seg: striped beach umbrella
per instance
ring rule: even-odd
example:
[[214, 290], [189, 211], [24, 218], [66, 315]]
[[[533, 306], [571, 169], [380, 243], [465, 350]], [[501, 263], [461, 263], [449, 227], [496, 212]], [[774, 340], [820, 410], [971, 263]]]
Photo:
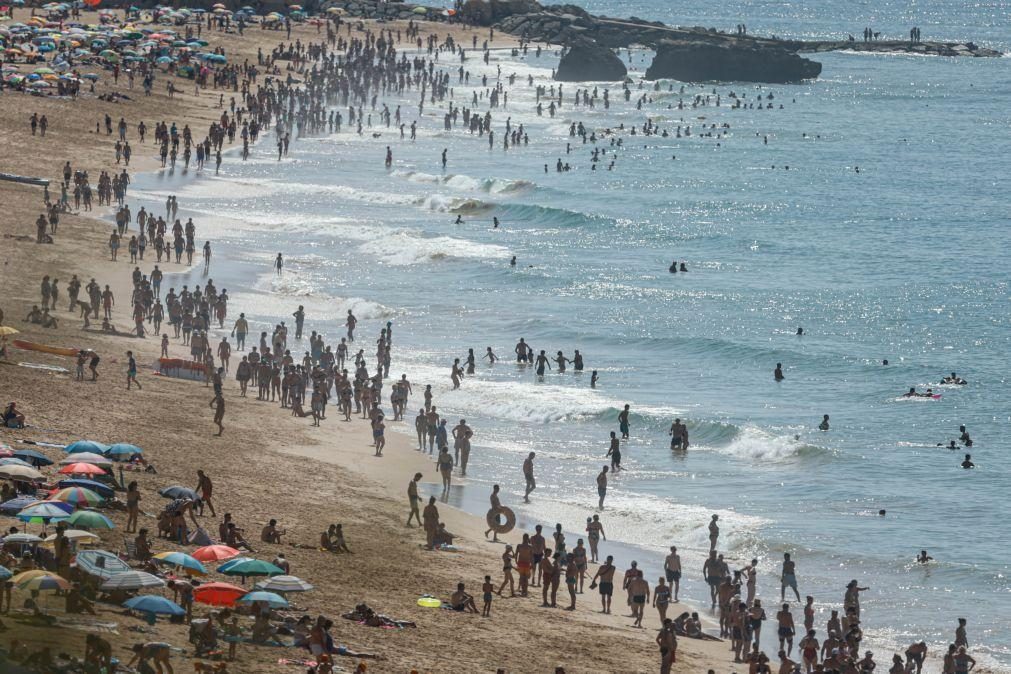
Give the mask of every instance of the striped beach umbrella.
[[152, 574], [141, 571], [132, 570], [115, 574], [107, 578], [100, 587], [100, 590], [105, 591], [117, 590], [132, 591], [149, 588], [160, 588], [166, 585], [165, 581]]
[[92, 510], [79, 510], [70, 516], [68, 523], [78, 528], [89, 529], [112, 529], [116, 527], [109, 518], [102, 514]]
[[71, 586], [69, 582], [60, 576], [55, 574], [44, 572], [43, 575], [17, 580], [18, 576], [14, 578], [15, 588], [24, 591], [46, 591], [69, 590]]
[[68, 487], [60, 490], [51, 496], [51, 500], [59, 501], [80, 507], [95, 506], [102, 504], [105, 500], [96, 493], [88, 489], [80, 487]]
[[88, 550], [77, 553], [76, 564], [79, 570], [105, 580], [117, 575], [129, 573], [133, 570], [115, 554], [102, 550]]
[[294, 576], [286, 575], [278, 575], [258, 583], [254, 586], [258, 590], [265, 590], [278, 593], [301, 592], [312, 591], [315, 587], [309, 583]]

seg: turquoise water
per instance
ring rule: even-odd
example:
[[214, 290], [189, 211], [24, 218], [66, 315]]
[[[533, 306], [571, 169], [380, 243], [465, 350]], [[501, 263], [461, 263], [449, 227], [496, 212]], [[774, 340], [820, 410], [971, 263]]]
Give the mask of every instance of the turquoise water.
[[[817, 83], [786, 87], [731, 86], [635, 88], [629, 104], [611, 84], [611, 109], [572, 107], [575, 85], [565, 85], [565, 105], [557, 118], [537, 117], [527, 75], [546, 85], [557, 55], [514, 59], [503, 49], [488, 66], [469, 61], [472, 76], [517, 73], [507, 109], [494, 110], [496, 148], [462, 130], [442, 132], [442, 109], [427, 105], [415, 144], [376, 124], [379, 138], [345, 133], [297, 141], [279, 166], [270, 138], [244, 163], [230, 156], [219, 176], [164, 172], [140, 179], [140, 194], [161, 209], [166, 194], [178, 194], [181, 208], [216, 245], [214, 281], [264, 331], [305, 304], [309, 327], [337, 339], [347, 308], [359, 316], [365, 353], [387, 320], [395, 325], [394, 371], [436, 389], [436, 403], [451, 420], [465, 416], [477, 432], [467, 487], [483, 498], [492, 482], [501, 482], [509, 505], [522, 496], [521, 461], [536, 450], [539, 488], [521, 516], [579, 533], [595, 499], [594, 483], [620, 406], [632, 405], [632, 437], [623, 451], [627, 471], [612, 479], [604, 523], [613, 537], [643, 549], [649, 561], [673, 543], [685, 554], [687, 599], [707, 596], [700, 577], [709, 513], [721, 513], [725, 552], [741, 565], [755, 556], [769, 573], [758, 582], [765, 603], [778, 599], [777, 567], [784, 551], [794, 553], [802, 593], [814, 595], [821, 609], [839, 608], [849, 578], [873, 588], [865, 594], [866, 637], [872, 648], [904, 647], [922, 637], [936, 650], [951, 641], [958, 616], [968, 617], [974, 656], [1011, 672], [1011, 584], [1006, 556], [1009, 311], [1007, 176], [1011, 174], [1011, 70], [1006, 59], [946, 59], [858, 54], [819, 54], [825, 70]], [[980, 44], [1006, 44], [1006, 6], [979, 6], [959, 17], [933, 2], [918, 21], [925, 37], [975, 37]], [[783, 35], [827, 35], [842, 9], [779, 11], [779, 5], [745, 4], [749, 27]], [[602, 381], [590, 390], [588, 373], [548, 374], [541, 382], [510, 359], [520, 336], [549, 353], [579, 349]], [[642, 124], [647, 116], [671, 137], [622, 134], [623, 149], [598, 141], [609, 157], [591, 172], [591, 147], [568, 135], [571, 120], [598, 130]], [[505, 360], [448, 391], [451, 359], [489, 346]], [[961, 453], [935, 447], [957, 437], [960, 423], [971, 431], [976, 471], [960, 470]], [[688, 421], [693, 449], [673, 456], [665, 432], [676, 415]], [[526, 127], [531, 143], [503, 151], [500, 140], [506, 117]], [[912, 5], [878, 3], [865, 11], [903, 26]], [[730, 91], [752, 103], [772, 92], [774, 109], [730, 109]], [[934, 385], [939, 401], [903, 401], [902, 391]], [[694, 18], [708, 25], [735, 23], [732, 7]], [[937, 388], [939, 377], [954, 370], [971, 382], [966, 388]], [[646, 4], [623, 11], [672, 21], [678, 7], [650, 13]], [[284, 278], [272, 278], [269, 264], [279, 250], [289, 262]], [[416, 94], [397, 100], [407, 122], [417, 117]], [[702, 124], [730, 125], [722, 138], [700, 137]], [[922, 547], [938, 561], [922, 568], [911, 562]], [[684, 260], [691, 272], [672, 276], [666, 269], [672, 259]], [[710, 105], [676, 110], [697, 94], [710, 96]], [[472, 88], [456, 86], [456, 103], [469, 105]], [[643, 70], [650, 55], [632, 52], [632, 68]], [[786, 381], [772, 382], [775, 363], [783, 362]], [[394, 150], [394, 169], [383, 167], [386, 144]], [[815, 428], [826, 412], [833, 422], [828, 434]], [[166, 285], [203, 282], [196, 272]], [[571, 163], [572, 172], [554, 172], [556, 158]], [[677, 125], [693, 127], [691, 137], [675, 138]], [[634, 101], [644, 93], [653, 98], [637, 111]], [[438, 158], [445, 147], [450, 161], [445, 173]], [[869, 19], [854, 17], [853, 33]]]

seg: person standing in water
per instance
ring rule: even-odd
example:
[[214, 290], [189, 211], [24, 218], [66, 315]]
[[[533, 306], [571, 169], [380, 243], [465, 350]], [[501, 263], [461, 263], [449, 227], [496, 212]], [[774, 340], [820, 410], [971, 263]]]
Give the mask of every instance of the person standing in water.
[[606, 496], [607, 486], [607, 480], [608, 466], [604, 465], [601, 470], [596, 479], [599, 500], [598, 501], [598, 510], [604, 510], [604, 501]]
[[547, 358], [544, 350], [541, 350], [536, 358], [536, 374], [539, 376], [544, 376], [546, 366], [548, 370], [552, 369], [548, 358]]
[[616, 432], [612, 431], [610, 433], [610, 444], [609, 449], [605, 457], [611, 457], [611, 470], [616, 472], [617, 470], [621, 469], [621, 459], [620, 442], [616, 436]]
[[710, 550], [716, 550], [720, 531], [718, 524], [719, 515], [713, 514], [710, 522], [708, 526], [710, 545]]
[[622, 435], [622, 439], [626, 440], [629, 439], [629, 423], [630, 405], [626, 404], [618, 416], [619, 428]]
[[782, 370], [782, 364], [777, 362], [774, 374], [774, 380], [778, 382], [784, 380], [785, 376]]
[[347, 312], [347, 318], [345, 324], [347, 328], [347, 340], [350, 342], [354, 342], [354, 331], [356, 327], [357, 323], [357, 318], [353, 315], [352, 310], [349, 309]]
[[281, 276], [283, 271], [284, 262], [283, 260], [282, 253], [278, 253], [273, 264], [273, 267], [277, 276]]

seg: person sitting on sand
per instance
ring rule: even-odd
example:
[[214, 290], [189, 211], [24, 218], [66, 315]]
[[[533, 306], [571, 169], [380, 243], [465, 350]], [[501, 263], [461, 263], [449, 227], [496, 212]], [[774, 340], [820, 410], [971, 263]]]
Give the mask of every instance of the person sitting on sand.
[[242, 530], [236, 527], [235, 522], [228, 522], [226, 533], [224, 539], [224, 544], [236, 549], [244, 549], [250, 552], [255, 552], [242, 536]]
[[16, 409], [16, 402], [11, 401], [5, 408], [2, 414], [2, 426], [9, 428], [24, 428], [25, 424], [25, 415]]
[[346, 544], [343, 533], [342, 524], [338, 523], [334, 527], [331, 541], [332, 551], [353, 554]]
[[134, 540], [135, 552], [135, 557], [138, 561], [145, 562], [151, 559], [153, 553], [151, 549], [150, 543], [147, 537], [148, 530], [145, 528], [141, 528]]
[[446, 545], [453, 545], [453, 541], [456, 536], [445, 529], [445, 524], [440, 522], [433, 539], [433, 544], [436, 548]]
[[465, 584], [461, 581], [457, 586], [457, 590], [450, 596], [450, 606], [455, 611], [462, 612], [479, 613], [472, 596], [465, 592]]
[[362, 603], [357, 605], [353, 611], [342, 614], [343, 618], [371, 627], [391, 627], [404, 628], [409, 627], [414, 628], [418, 627], [414, 621], [395, 619], [383, 614], [379, 614], [366, 604]]
[[285, 531], [277, 529], [277, 519], [271, 519], [261, 532], [261, 541], [268, 543], [281, 544], [281, 536], [285, 535]]

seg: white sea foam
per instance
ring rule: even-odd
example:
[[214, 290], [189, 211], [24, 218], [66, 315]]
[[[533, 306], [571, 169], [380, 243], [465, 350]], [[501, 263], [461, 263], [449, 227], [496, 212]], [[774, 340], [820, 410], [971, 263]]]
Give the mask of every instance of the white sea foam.
[[401, 230], [386, 233], [359, 246], [359, 251], [375, 256], [388, 265], [402, 266], [455, 258], [490, 259], [502, 259], [510, 257], [509, 249], [495, 244], [484, 244], [446, 236], [423, 237], [406, 230]]

